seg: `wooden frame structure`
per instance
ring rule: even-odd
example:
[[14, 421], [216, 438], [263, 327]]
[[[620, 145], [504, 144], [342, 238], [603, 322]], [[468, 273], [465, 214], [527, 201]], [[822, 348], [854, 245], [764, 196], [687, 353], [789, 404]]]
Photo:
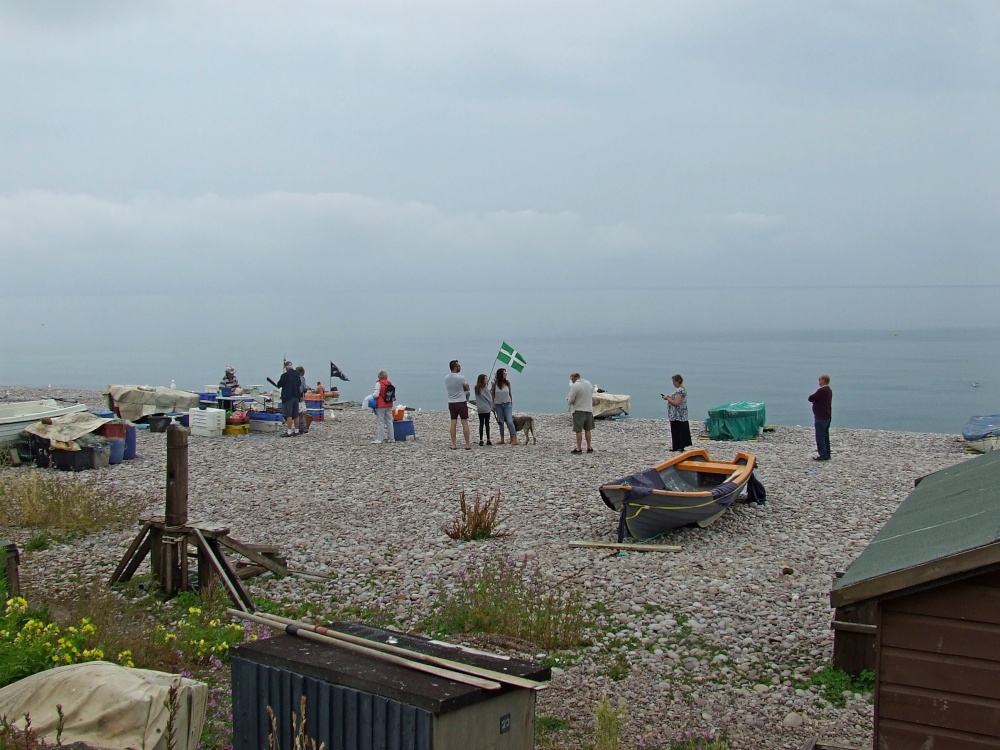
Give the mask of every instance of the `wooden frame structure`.
[[[247, 544], [229, 536], [229, 528], [213, 522], [188, 520], [188, 430], [180, 425], [172, 425], [167, 428], [167, 479], [165, 515], [142, 518], [143, 525], [109, 580], [112, 586], [130, 580], [148, 555], [153, 576], [167, 598], [193, 588], [190, 561], [192, 550], [197, 559], [197, 579], [199, 590], [217, 580], [224, 586], [238, 609], [251, 613], [256, 609], [242, 579], [270, 570], [281, 577], [292, 574], [276, 546]], [[243, 556], [249, 563], [229, 561], [224, 548]]]

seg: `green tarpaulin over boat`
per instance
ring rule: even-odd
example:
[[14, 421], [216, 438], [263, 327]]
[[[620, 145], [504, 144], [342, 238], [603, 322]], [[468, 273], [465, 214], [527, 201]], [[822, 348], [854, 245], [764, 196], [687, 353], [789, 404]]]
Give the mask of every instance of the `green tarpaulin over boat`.
[[742, 401], [722, 405], [708, 410], [709, 416], [705, 423], [711, 439], [735, 441], [755, 439], [765, 425], [765, 404], [758, 402]]

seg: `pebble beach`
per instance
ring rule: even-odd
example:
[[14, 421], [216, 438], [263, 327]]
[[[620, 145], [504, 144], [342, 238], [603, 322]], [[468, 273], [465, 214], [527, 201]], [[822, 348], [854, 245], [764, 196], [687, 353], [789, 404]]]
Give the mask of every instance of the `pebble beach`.
[[[331, 579], [321, 584], [295, 577], [250, 579], [251, 590], [280, 601], [350, 602], [356, 606], [388, 608], [399, 628], [409, 629], [430, 611], [438, 581], [458, 575], [489, 553], [536, 565], [548, 583], [577, 586], [603, 619], [592, 641], [554, 671], [549, 689], [539, 692], [536, 713], [568, 720], [560, 747], [579, 747], [587, 743], [596, 704], [604, 697], [626, 708], [621, 747], [628, 750], [666, 746], [687, 732], [724, 734], [738, 750], [796, 749], [809, 738], [859, 748], [872, 746], [871, 696], [850, 695], [843, 707], [832, 706], [805, 685], [810, 674], [831, 663], [833, 640], [829, 594], [835, 572], [845, 570], [912, 489], [915, 479], [970, 458], [955, 435], [838, 429], [834, 410], [831, 462], [815, 462], [812, 425], [773, 428], [754, 441], [726, 443], [698, 439], [704, 424], [691, 422], [695, 445], [726, 461], [739, 449], [756, 455], [768, 501], [761, 506], [739, 503], [708, 528], [686, 528], [667, 533], [656, 543], [680, 546], [680, 552], [627, 552], [569, 547], [573, 541], [616, 542], [617, 517], [599, 498], [598, 485], [662, 462], [670, 453], [667, 421], [633, 418], [597, 421], [593, 454], [574, 455], [570, 415], [534, 415], [538, 444], [479, 446], [473, 414], [473, 450], [450, 450], [446, 410], [412, 412], [416, 440], [374, 446], [375, 418], [369, 409], [335, 410], [307, 434], [285, 439], [275, 434], [189, 439], [189, 517], [223, 523], [242, 542], [279, 545], [291, 568]], [[76, 588], [78, 574], [106, 581], [139, 529], [130, 528], [92, 534], [43, 551], [22, 553], [22, 584], [28, 596]], [[145, 514], [163, 513], [166, 435], [141, 430], [135, 460], [77, 475], [83, 481], [114, 485], [150, 497]], [[480, 542], [453, 541], [442, 530], [456, 518], [462, 492], [469, 498], [501, 495], [502, 537]], [[52, 397], [79, 399], [94, 408], [107, 408], [99, 392], [6, 386], [7, 401]], [[470, 639], [471, 644], [536, 661], [554, 656], [528, 644]], [[19, 544], [24, 530], [7, 529]]]

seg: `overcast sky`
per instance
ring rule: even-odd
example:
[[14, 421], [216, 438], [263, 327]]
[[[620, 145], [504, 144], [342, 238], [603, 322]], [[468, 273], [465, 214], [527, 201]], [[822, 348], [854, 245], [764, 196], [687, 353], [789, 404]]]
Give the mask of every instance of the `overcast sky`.
[[312, 269], [300, 283], [317, 287], [332, 266], [350, 274], [381, 273], [387, 284], [447, 285], [497, 274], [522, 287], [766, 285], [978, 285], [1000, 280], [1000, 4], [994, 0], [948, 2], [647, 0], [619, 3], [576, 0], [229, 2], [9, 1], [0, 8], [0, 294], [36, 289], [41, 271], [52, 294], [78, 290], [107, 279], [109, 268], [155, 279], [183, 268], [186, 288], [205, 287], [219, 278], [189, 270], [237, 262]]

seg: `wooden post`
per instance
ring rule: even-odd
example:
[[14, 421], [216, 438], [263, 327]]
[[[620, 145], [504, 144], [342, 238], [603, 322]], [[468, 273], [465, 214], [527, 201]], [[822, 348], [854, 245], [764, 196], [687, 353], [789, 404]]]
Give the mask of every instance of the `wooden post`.
[[17, 545], [12, 542], [0, 542], [0, 549], [5, 554], [4, 571], [6, 579], [7, 597], [16, 597], [20, 596], [19, 566], [19, 551]]
[[170, 425], [167, 429], [167, 475], [165, 521], [166, 526], [182, 527], [188, 523], [188, 430], [180, 425]]

